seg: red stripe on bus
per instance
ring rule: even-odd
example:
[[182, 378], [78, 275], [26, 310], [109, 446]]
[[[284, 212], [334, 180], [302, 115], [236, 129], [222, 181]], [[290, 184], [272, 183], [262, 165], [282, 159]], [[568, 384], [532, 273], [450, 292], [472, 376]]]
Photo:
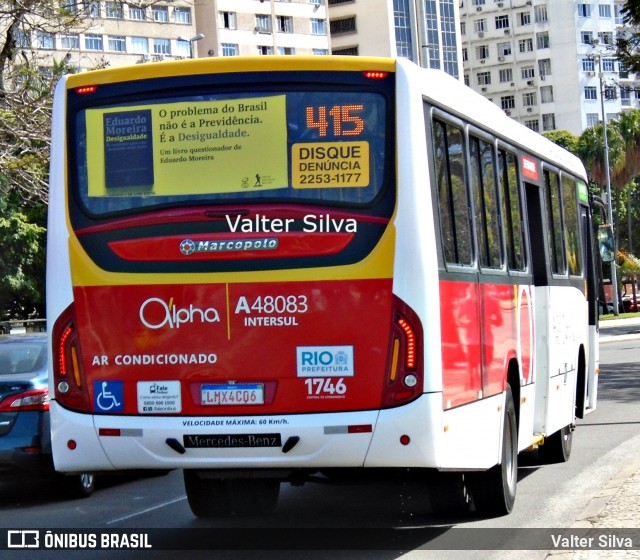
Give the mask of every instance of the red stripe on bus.
[[[223, 260], [281, 258], [303, 256], [320, 256], [336, 254], [343, 250], [354, 238], [354, 233], [312, 233], [292, 232], [277, 234], [245, 234], [185, 235], [114, 241], [107, 244], [118, 257], [130, 261], [175, 262]], [[185, 255], [180, 249], [181, 243], [187, 239], [193, 242], [194, 252]], [[255, 243], [265, 244], [269, 240], [274, 244], [274, 248], [262, 248], [254, 249]], [[217, 249], [222, 243], [224, 248]]]

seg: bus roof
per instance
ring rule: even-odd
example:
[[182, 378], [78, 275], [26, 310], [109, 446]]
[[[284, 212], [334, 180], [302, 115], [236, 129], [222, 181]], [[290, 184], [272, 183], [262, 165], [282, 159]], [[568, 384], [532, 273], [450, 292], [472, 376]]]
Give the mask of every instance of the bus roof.
[[343, 56], [275, 56], [226, 57], [157, 62], [97, 70], [68, 76], [67, 88], [122, 82], [134, 79], [149, 79], [183, 75], [191, 75], [211, 73], [246, 72], [291, 71], [374, 71], [395, 72], [396, 59], [386, 58]]

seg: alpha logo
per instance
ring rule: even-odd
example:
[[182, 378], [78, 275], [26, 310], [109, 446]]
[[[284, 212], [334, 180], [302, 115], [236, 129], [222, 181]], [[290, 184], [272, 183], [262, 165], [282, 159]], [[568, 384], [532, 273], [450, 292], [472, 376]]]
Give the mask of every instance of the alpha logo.
[[196, 253], [213, 253], [235, 251], [255, 251], [274, 250], [278, 248], [278, 238], [262, 238], [260, 239], [247, 239], [227, 240], [213, 241], [205, 240], [196, 242], [190, 239], [185, 239], [180, 242], [179, 248], [181, 253], [186, 256]]
[[159, 329], [165, 327], [172, 329], [179, 329], [181, 325], [197, 323], [215, 323], [220, 322], [219, 314], [216, 308], [210, 307], [204, 309], [196, 307], [191, 304], [187, 307], [179, 307], [175, 305], [172, 297], [168, 303], [159, 298], [153, 297], [144, 301], [140, 306], [139, 315], [141, 321], [148, 329]]
[[297, 347], [296, 351], [297, 357], [297, 377], [349, 377], [354, 376], [353, 346], [313, 346], [311, 347]]

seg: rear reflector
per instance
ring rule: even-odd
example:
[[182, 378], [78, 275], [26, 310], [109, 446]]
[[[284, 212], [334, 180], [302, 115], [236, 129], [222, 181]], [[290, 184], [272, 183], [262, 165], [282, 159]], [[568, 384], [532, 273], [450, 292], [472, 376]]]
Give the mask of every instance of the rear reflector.
[[112, 437], [118, 437], [122, 434], [120, 429], [112, 428], [100, 428], [98, 434], [99, 436]]
[[373, 430], [373, 426], [369, 424], [365, 425], [352, 425], [330, 426], [324, 426], [324, 434], [327, 435], [350, 434], [365, 433], [371, 433]]

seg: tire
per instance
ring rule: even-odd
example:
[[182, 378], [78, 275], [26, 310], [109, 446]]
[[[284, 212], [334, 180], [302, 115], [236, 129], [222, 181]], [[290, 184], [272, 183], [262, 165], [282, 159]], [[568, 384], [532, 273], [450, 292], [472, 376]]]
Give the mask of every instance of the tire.
[[458, 516], [468, 514], [470, 507], [470, 500], [464, 477], [462, 473], [450, 472], [443, 472], [432, 475], [428, 482], [429, 501], [433, 513], [448, 516]]
[[562, 463], [568, 461], [571, 453], [572, 447], [573, 431], [571, 426], [565, 426], [545, 439], [544, 444], [538, 448], [539, 457], [541, 462], [546, 464], [555, 463]]
[[95, 489], [96, 482], [94, 473], [82, 473], [66, 476], [63, 477], [63, 484], [65, 493], [69, 498], [78, 499], [86, 498], [92, 495]]
[[238, 516], [263, 515], [273, 513], [277, 506], [280, 490], [280, 481], [276, 479], [234, 479], [228, 481], [229, 487], [229, 493], [232, 509]]
[[198, 517], [209, 518], [231, 516], [232, 510], [229, 495], [228, 481], [216, 479], [200, 478], [199, 472], [191, 470], [183, 470], [185, 489], [189, 505], [193, 514]]
[[487, 471], [479, 473], [470, 473], [469, 477], [472, 494], [476, 512], [481, 515], [499, 516], [509, 514], [512, 510], [515, 503], [517, 484], [518, 456], [516, 412], [511, 389], [508, 383], [506, 393], [505, 412], [503, 422], [502, 447], [500, 464], [496, 465]]

